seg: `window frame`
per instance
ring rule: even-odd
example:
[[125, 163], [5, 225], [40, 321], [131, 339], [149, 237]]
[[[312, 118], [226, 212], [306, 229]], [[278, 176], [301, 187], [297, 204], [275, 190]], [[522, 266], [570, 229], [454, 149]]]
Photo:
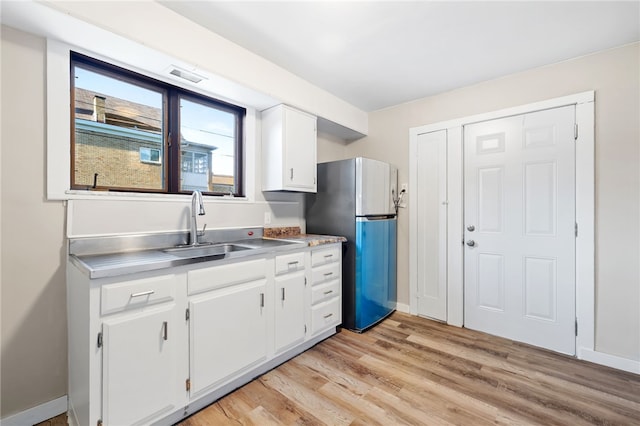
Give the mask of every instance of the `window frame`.
[[[143, 147], [139, 147], [139, 150], [140, 162], [147, 164], [152, 164], [161, 165], [163, 156], [159, 154], [161, 154], [161, 150], [156, 148]], [[158, 153], [158, 161], [151, 160], [143, 160], [142, 157], [142, 151], [144, 150], [148, 150], [149, 152], [149, 158], [152, 158], [151, 153], [153, 151], [157, 151]]]
[[[245, 139], [243, 130], [247, 116], [246, 108], [236, 105], [168, 83], [86, 55], [70, 49], [69, 53], [70, 101], [69, 109], [70, 115], [70, 175], [69, 188], [74, 191], [81, 190], [89, 191], [96, 190], [125, 193], [168, 194], [191, 194], [193, 190], [180, 190], [181, 180], [180, 109], [180, 99], [185, 99], [235, 115], [235, 143], [234, 172], [235, 192], [231, 196], [245, 199], [247, 191], [244, 180], [245, 169], [244, 152]], [[141, 87], [162, 93], [163, 101], [163, 110], [161, 114], [163, 121], [161, 135], [163, 142], [161, 159], [158, 163], [152, 162], [148, 164], [157, 164], [163, 168], [162, 189], [145, 188], [113, 187], [99, 185], [89, 186], [75, 183], [75, 70], [76, 66]], [[228, 196], [231, 194], [211, 191], [202, 191], [204, 195], [219, 196]]]

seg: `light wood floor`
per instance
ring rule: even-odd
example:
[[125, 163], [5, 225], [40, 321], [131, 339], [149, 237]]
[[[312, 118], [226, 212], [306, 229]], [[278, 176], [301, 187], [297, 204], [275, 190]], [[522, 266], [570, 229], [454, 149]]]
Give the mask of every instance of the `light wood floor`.
[[288, 362], [260, 377], [182, 422], [181, 426], [298, 424], [313, 425], [483, 425], [487, 424], [530, 425], [640, 425], [640, 376], [611, 369], [470, 330], [457, 328], [396, 312], [390, 318], [361, 335], [344, 330]]

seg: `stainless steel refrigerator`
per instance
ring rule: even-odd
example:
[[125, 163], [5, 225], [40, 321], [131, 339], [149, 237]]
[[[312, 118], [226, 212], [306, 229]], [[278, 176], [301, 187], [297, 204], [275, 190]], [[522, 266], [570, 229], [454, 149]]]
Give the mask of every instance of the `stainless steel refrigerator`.
[[360, 332], [374, 325], [396, 309], [396, 268], [397, 214], [394, 201], [397, 197], [397, 168], [384, 162], [359, 157], [351, 159], [317, 164], [317, 193], [309, 196], [306, 201], [306, 228], [308, 233], [346, 236], [347, 240], [343, 247], [343, 268], [342, 283], [343, 311], [343, 327]]

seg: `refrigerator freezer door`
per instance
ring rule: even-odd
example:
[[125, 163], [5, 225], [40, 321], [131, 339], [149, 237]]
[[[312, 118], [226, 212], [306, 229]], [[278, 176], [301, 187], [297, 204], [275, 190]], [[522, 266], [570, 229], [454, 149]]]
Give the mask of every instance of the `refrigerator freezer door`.
[[356, 224], [355, 319], [355, 331], [361, 331], [377, 323], [395, 310], [396, 306], [396, 219], [376, 220], [369, 220], [365, 218], [358, 218]]
[[393, 199], [393, 195], [397, 195], [397, 169], [389, 164], [384, 162], [360, 157], [355, 159], [356, 163], [356, 216], [395, 214]]

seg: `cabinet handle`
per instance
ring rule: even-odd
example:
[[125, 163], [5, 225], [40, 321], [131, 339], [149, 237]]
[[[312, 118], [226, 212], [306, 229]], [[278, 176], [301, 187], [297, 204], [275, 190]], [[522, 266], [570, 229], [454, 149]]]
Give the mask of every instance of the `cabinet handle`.
[[290, 168], [290, 180], [293, 180], [294, 173], [294, 169], [292, 168]]
[[328, 313], [330, 314], [327, 314], [323, 316], [325, 318], [323, 319], [327, 319], [329, 318], [334, 314], [332, 313]]
[[264, 307], [264, 293], [260, 293], [260, 306], [261, 308]]
[[325, 295], [327, 295], [333, 293], [333, 290], [327, 290], [329, 291], [325, 291], [324, 294]]
[[131, 298], [144, 296], [151, 295], [155, 293], [154, 290], [147, 290], [149, 291], [145, 291], [137, 293], [132, 293], [130, 296]]
[[168, 323], [169, 322], [165, 321], [163, 323], [163, 338], [165, 341], [168, 340]]
[[280, 290], [282, 290], [282, 295], [281, 297], [283, 302], [285, 299], [285, 289], [284, 287]]
[[326, 277], [330, 277], [329, 276], [333, 275], [333, 272], [327, 272], [329, 273], [324, 273], [325, 278]]

